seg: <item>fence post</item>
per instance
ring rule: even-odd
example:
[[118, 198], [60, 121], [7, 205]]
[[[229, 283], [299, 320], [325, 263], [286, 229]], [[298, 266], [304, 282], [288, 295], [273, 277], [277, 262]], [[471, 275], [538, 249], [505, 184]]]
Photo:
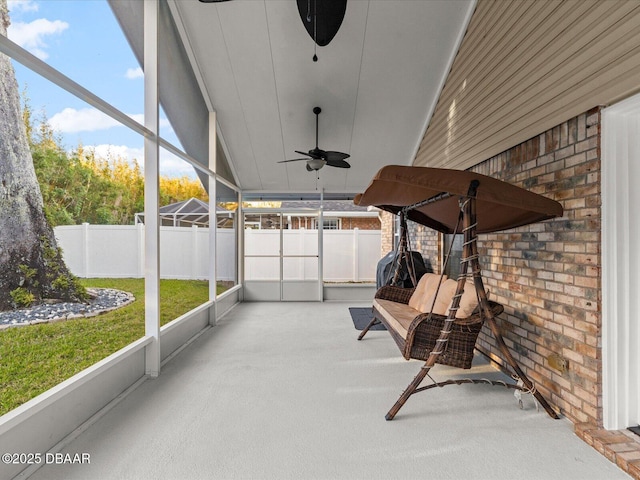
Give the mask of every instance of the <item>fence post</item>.
[[359, 228], [357, 227], [353, 229], [353, 252], [352, 250], [353, 256], [353, 281], [358, 283], [359, 279]]
[[90, 256], [89, 253], [89, 223], [84, 222], [82, 225], [82, 257], [83, 271], [82, 278], [89, 278], [89, 264], [88, 264]]
[[303, 256], [306, 254], [305, 241], [305, 236], [306, 228], [302, 227], [298, 229], [298, 255], [301, 255], [296, 262], [298, 266], [298, 276], [304, 281], [308, 280], [307, 279], [306, 267], [305, 262], [306, 258]]
[[137, 251], [137, 257], [138, 261], [137, 268], [137, 278], [144, 278], [144, 253], [145, 249], [144, 248], [145, 243], [144, 236], [145, 231], [144, 228], [144, 223], [137, 223], [137, 246], [136, 244]]
[[197, 279], [198, 267], [198, 261], [200, 254], [198, 248], [198, 226], [194, 224], [191, 228], [191, 254], [190, 258], [191, 262], [191, 280]]

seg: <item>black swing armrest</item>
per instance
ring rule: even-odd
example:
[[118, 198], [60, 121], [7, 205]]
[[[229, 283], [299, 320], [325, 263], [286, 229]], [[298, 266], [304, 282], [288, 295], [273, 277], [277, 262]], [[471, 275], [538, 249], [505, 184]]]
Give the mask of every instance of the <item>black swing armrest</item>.
[[394, 286], [385, 285], [378, 289], [376, 293], [374, 298], [378, 298], [383, 300], [387, 300], [403, 304], [408, 304], [409, 301], [415, 290], [415, 288], [405, 288]]

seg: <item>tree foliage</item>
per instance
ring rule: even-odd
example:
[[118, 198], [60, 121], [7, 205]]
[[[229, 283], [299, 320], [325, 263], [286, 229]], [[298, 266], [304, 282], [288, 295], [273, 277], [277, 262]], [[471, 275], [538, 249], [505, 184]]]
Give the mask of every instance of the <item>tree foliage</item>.
[[[71, 152], [66, 151], [44, 115], [35, 122], [26, 95], [23, 91], [23, 115], [36, 173], [42, 193], [46, 217], [53, 226], [87, 223], [96, 224], [133, 224], [136, 213], [144, 210], [144, 175], [137, 161], [131, 162], [119, 156], [104, 158], [97, 156], [94, 151], [81, 145]], [[185, 176], [178, 178], [160, 177], [160, 205], [165, 205], [195, 197], [207, 202], [207, 194], [199, 180]]]

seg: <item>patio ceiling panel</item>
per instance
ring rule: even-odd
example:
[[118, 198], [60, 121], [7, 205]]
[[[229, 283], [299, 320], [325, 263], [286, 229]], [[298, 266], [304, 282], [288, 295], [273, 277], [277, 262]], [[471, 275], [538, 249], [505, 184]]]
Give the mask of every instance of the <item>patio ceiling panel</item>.
[[471, 2], [402, 2], [401, 8], [394, 2], [371, 2], [368, 13], [367, 30], [354, 126], [352, 150], [362, 163], [352, 166], [353, 173], [357, 174], [350, 185], [351, 189], [362, 184], [362, 178], [371, 179], [378, 168], [390, 164], [411, 164], [447, 74], [449, 65], [456, 53], [461, 31], [452, 25], [464, 25], [474, 6]]
[[[348, 2], [343, 24], [332, 42], [324, 47], [317, 47], [318, 61], [313, 63], [314, 43], [305, 30], [294, 2], [287, 0], [250, 1], [245, 0], [217, 3], [203, 3], [196, 0], [168, 0], [208, 104], [217, 111], [220, 132], [241, 188], [253, 192], [311, 193], [322, 188], [327, 193], [354, 193], [362, 190], [376, 171], [386, 164], [411, 164], [448, 70], [475, 5], [473, 0], [445, 1], [376, 0]], [[323, 168], [317, 176], [306, 170], [304, 162], [277, 164], [283, 160], [302, 157], [295, 150], [307, 151], [315, 146], [315, 117], [311, 111], [316, 106], [323, 108], [319, 120], [319, 148], [349, 152], [351, 169]]]
[[[312, 109], [318, 105], [323, 110], [319, 116], [319, 148], [350, 153], [351, 157], [348, 161], [353, 167], [364, 160], [351, 153], [351, 142], [362, 51], [366, 25], [367, 2], [348, 2], [345, 17], [340, 30], [329, 45], [315, 49], [313, 40], [307, 35], [296, 8], [292, 8], [291, 1], [267, 2], [271, 31], [272, 49], [277, 81], [277, 90], [281, 119], [282, 139], [284, 147], [283, 157], [270, 160], [275, 161], [303, 157], [294, 150], [307, 151], [315, 147], [315, 116]], [[311, 190], [315, 188], [316, 175], [306, 171], [304, 161], [279, 165], [275, 169], [287, 178], [289, 187], [293, 189]], [[351, 171], [347, 169], [323, 168], [320, 172], [321, 183], [333, 185], [340, 191]], [[318, 56], [318, 61], [313, 63], [314, 50]]]
[[[225, 8], [218, 9], [219, 23], [226, 47], [226, 54], [233, 78], [234, 89], [223, 93], [217, 88], [213, 89], [214, 109], [220, 106], [219, 115], [223, 118], [230, 109], [237, 109], [235, 117], [244, 124], [242, 139], [243, 145], [239, 145], [235, 138], [235, 126], [231, 139], [231, 150], [242, 149], [243, 154], [235, 159], [243, 181], [243, 186], [254, 189], [268, 189], [277, 185], [280, 179], [272, 165], [268, 166], [261, 160], [264, 155], [270, 156], [283, 151], [279, 128], [278, 107], [270, 47], [270, 43], [265, 6], [261, 4], [259, 9], [252, 2], [244, 3], [240, 2], [233, 9]], [[215, 85], [218, 78], [216, 64], [219, 58], [215, 57], [205, 68], [205, 77], [209, 85]]]

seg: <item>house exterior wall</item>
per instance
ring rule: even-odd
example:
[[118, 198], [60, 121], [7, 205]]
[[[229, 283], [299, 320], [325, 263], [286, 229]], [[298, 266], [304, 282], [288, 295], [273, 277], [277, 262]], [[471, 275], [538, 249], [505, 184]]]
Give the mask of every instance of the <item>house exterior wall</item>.
[[[506, 342], [517, 361], [547, 399], [575, 423], [602, 424], [601, 383], [601, 347], [600, 204], [600, 108], [595, 108], [469, 169], [514, 184], [560, 202], [564, 209], [564, 217], [502, 232], [480, 235], [478, 245], [486, 288], [490, 291], [490, 298], [504, 305], [505, 310], [498, 320]], [[440, 256], [438, 233], [420, 226], [414, 229], [412, 243], [419, 247], [426, 259]], [[485, 324], [477, 344], [478, 349], [500, 364], [506, 365], [489, 329]]]
[[421, 166], [466, 169], [513, 147], [580, 114], [597, 105], [609, 105], [640, 91], [640, 3], [636, 0], [574, 0], [552, 1], [522, 0], [478, 0], [476, 7], [414, 161], [414, 165]]
[[[602, 425], [601, 307], [600, 109], [640, 92], [640, 3], [634, 0], [565, 0], [559, 3], [530, 0], [478, 1], [413, 163], [417, 166], [469, 169], [498, 178], [560, 201], [566, 210], [563, 218], [481, 238], [480, 248], [491, 297], [506, 305], [500, 320], [508, 344], [540, 390], [574, 422]], [[419, 227], [415, 227], [416, 243], [420, 243], [426, 257], [439, 259], [441, 246]], [[498, 362], [501, 358], [488, 332], [483, 332], [477, 345]]]

